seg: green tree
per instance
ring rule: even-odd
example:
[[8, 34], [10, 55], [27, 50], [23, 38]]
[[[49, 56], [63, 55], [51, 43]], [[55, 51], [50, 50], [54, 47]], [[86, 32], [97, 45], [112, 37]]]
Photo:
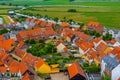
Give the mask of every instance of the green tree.
[[5, 29], [1, 29], [0, 31], [0, 35], [6, 33], [8, 33], [10, 31], [8, 30], [4, 28]]
[[32, 39], [28, 42], [31, 44], [35, 44], [37, 42], [33, 39]]
[[66, 12], [77, 12], [77, 10], [75, 9], [70, 9]]
[[106, 41], [107, 40], [112, 40], [112, 35], [108, 33], [105, 33], [107, 34], [103, 36], [102, 39]]

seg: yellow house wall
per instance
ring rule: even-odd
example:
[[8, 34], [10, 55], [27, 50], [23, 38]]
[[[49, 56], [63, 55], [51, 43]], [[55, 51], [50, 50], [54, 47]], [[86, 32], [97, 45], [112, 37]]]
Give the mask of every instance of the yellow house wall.
[[45, 64], [44, 64], [36, 71], [43, 73], [50, 73], [51, 71], [51, 70], [50, 66], [49, 66]]

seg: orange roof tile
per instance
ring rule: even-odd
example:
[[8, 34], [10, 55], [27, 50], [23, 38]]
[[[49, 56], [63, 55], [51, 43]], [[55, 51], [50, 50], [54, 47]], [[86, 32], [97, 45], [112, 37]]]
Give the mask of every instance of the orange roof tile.
[[62, 22], [61, 25], [63, 27], [69, 27], [71, 25], [66, 22]]
[[23, 77], [22, 80], [33, 80], [31, 77], [30, 79], [30, 75], [26, 73]]
[[19, 71], [19, 66], [15, 66], [13, 67], [9, 67], [10, 72], [13, 73], [18, 73]]
[[45, 27], [46, 25], [46, 21], [45, 20], [41, 20], [40, 26]]
[[93, 39], [89, 42], [93, 43], [97, 43], [103, 39], [99, 38], [96, 38], [94, 39]]
[[31, 20], [31, 18], [27, 18], [26, 21], [26, 22], [30, 22]]
[[117, 79], [120, 80], [120, 78]]
[[49, 66], [48, 64], [41, 59], [38, 59], [38, 62], [34, 65], [37, 69], [38, 68], [44, 64], [48, 65]]
[[120, 47], [114, 47], [114, 48], [111, 52], [116, 58], [120, 60]]
[[20, 41], [17, 47], [18, 48], [22, 48], [24, 44], [24, 41]]
[[3, 35], [0, 35], [0, 40], [5, 40], [5, 39]]
[[14, 39], [10, 39], [6, 40], [1, 40], [0, 43], [0, 47], [4, 49], [10, 51], [8, 50], [12, 50], [12, 45], [16, 44], [15, 43]]
[[89, 35], [85, 34], [83, 33], [85, 32], [75, 32], [75, 35], [82, 40], [86, 41], [91, 37]]
[[26, 39], [32, 38], [41, 37], [41, 32], [42, 32], [40, 28], [38, 28], [36, 29], [23, 31], [20, 31], [17, 36], [17, 39], [19, 40], [23, 39], [21, 40]]
[[0, 67], [0, 73], [4, 73], [8, 70], [7, 69], [6, 67]]
[[42, 20], [36, 20], [36, 23], [35, 21], [36, 25], [40, 25], [41, 21]]
[[23, 62], [20, 62], [19, 67], [21, 75], [22, 74], [24, 74], [28, 69], [27, 65]]
[[72, 78], [76, 75], [79, 74], [84, 77], [85, 77], [85, 74], [82, 69], [77, 62], [75, 62], [70, 66], [69, 65], [68, 70], [70, 77], [71, 78]]
[[15, 55], [21, 58], [23, 58], [24, 54], [25, 56], [25, 51], [24, 51], [20, 49], [16, 49], [15, 51]]
[[47, 37], [51, 36], [56, 34], [52, 27], [46, 27], [45, 29], [44, 27], [43, 34], [46, 38]]
[[32, 18], [30, 22], [34, 23], [35, 21], [36, 20]]
[[103, 51], [108, 47], [107, 44], [106, 44], [102, 42], [97, 46], [97, 50], [99, 51]]
[[88, 50], [88, 49], [93, 47], [94, 46], [88, 43], [88, 42], [81, 40], [76, 40], [76, 42], [75, 42], [77, 46], [78, 46], [83, 50], [85, 51]]
[[110, 44], [114, 44], [118, 41], [114, 39], [108, 41], [106, 41], [108, 45], [110, 42]]
[[97, 22], [89, 22], [88, 25], [95, 25], [97, 26], [101, 23]]
[[62, 33], [64, 37], [68, 37], [67, 36], [71, 38], [73, 37], [74, 33], [74, 31], [69, 28], [65, 28]]
[[22, 59], [22, 61], [31, 65], [35, 65], [34, 64], [37, 59], [37, 58], [32, 55], [28, 53], [26, 53], [26, 54]]

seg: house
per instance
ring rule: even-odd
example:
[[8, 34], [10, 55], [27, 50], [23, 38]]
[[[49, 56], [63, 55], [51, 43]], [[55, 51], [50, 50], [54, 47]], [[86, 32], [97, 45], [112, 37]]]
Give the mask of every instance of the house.
[[97, 46], [94, 48], [98, 51], [102, 51], [106, 54], [109, 54], [112, 50], [106, 43], [102, 42]]
[[[112, 74], [112, 70], [113, 70], [115, 70], [113, 69], [119, 65], [118, 59], [112, 55], [107, 56], [109, 55], [106, 56], [101, 59], [101, 75], [105, 75], [105, 74], [109, 76], [110, 76], [114, 75]], [[113, 72], [114, 72], [115, 71], [113, 71]]]
[[24, 62], [20, 62], [19, 65], [20, 72], [21, 76], [24, 76], [27, 72], [30, 76], [34, 76], [34, 71], [31, 69], [33, 68], [31, 68], [26, 64]]
[[70, 75], [70, 80], [86, 80], [86, 77], [84, 72], [77, 62], [75, 62], [70, 66], [68, 67], [69, 77]]
[[119, 65], [115, 67], [112, 71], [112, 73], [111, 80], [116, 80], [120, 79], [120, 63]]
[[101, 23], [97, 22], [89, 22], [87, 25], [88, 30], [90, 31], [94, 31], [94, 30], [100, 33], [101, 34], [103, 34], [104, 28], [104, 27]]
[[118, 60], [120, 64], [120, 47], [116, 47], [111, 51], [111, 55], [112, 55], [118, 59]]
[[52, 27], [51, 26], [49, 27], [43, 28], [42, 31], [42, 37], [47, 38], [55, 38], [53, 37], [57, 35], [56, 34]]
[[83, 33], [85, 32], [81, 32], [77, 31], [76, 33], [75, 31], [75, 35], [78, 39], [83, 40], [88, 42], [88, 41], [90, 37], [89, 35], [85, 34]]
[[62, 33], [61, 34], [61, 35], [66, 41], [71, 42], [72, 40], [73, 35], [74, 37], [74, 31], [69, 28], [64, 28]]
[[22, 80], [34, 80], [34, 78], [27, 73], [22, 77]]
[[6, 40], [1, 40], [0, 43], [0, 48], [4, 49], [6, 51], [11, 51], [13, 49], [13, 45], [15, 45], [15, 40], [13, 39], [10, 39]]
[[34, 66], [36, 71], [40, 72], [41, 73], [50, 73], [51, 71], [51, 67], [45, 62], [41, 59], [38, 59], [38, 60]]
[[3, 40], [5, 40], [4, 35], [0, 35], [0, 41]]
[[26, 63], [31, 66], [33, 66], [34, 65], [36, 60], [37, 60], [36, 57], [35, 57], [31, 54], [27, 53], [26, 52], [22, 58], [22, 61]]
[[85, 53], [83, 57], [84, 59], [90, 63], [92, 63], [94, 60], [95, 56], [92, 55], [97, 54], [97, 51], [93, 48], [89, 48]]
[[86, 54], [85, 53], [88, 49], [93, 47], [93, 45], [85, 41], [81, 40], [76, 40], [75, 44], [79, 47], [79, 53], [82, 55]]
[[111, 40], [105, 42], [109, 45], [107, 46], [110, 46], [112, 48], [116, 47], [117, 45], [119, 48], [120, 44], [117, 40], [113, 39]]
[[40, 28], [36, 29], [23, 31], [20, 31], [17, 36], [17, 40], [19, 41], [24, 40], [28, 40], [26, 39], [30, 40], [28, 39], [33, 39], [37, 40], [41, 38], [42, 34], [40, 33], [42, 32]]
[[64, 28], [69, 27], [70, 27], [70, 24], [66, 22], [63, 22], [59, 25]]
[[4, 34], [4, 38], [7, 39], [14, 39], [16, 41], [17, 40], [16, 36], [18, 32], [16, 31], [12, 31], [12, 32]]
[[66, 46], [62, 43], [60, 43], [55, 47], [57, 48], [57, 52], [62, 52], [60, 53], [64, 52], [67, 52], [68, 51]]

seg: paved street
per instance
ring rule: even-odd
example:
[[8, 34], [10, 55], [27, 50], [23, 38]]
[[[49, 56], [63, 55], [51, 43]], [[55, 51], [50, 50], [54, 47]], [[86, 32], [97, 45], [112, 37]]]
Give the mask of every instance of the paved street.
[[69, 79], [68, 75], [65, 75], [65, 74], [61, 72], [62, 73], [50, 74], [51, 78], [51, 80], [69, 80]]

